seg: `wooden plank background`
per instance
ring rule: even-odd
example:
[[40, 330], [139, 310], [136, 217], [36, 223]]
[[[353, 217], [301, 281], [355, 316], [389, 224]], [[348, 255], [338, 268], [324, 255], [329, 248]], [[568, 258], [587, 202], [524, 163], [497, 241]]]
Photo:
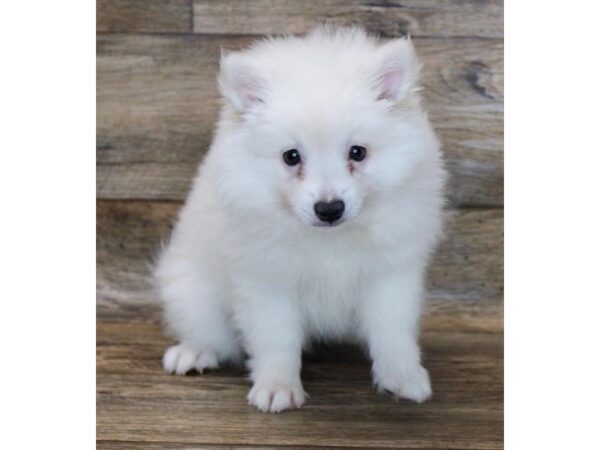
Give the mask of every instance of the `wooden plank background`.
[[[435, 448], [502, 448], [503, 214], [503, 1], [489, 0], [214, 0], [97, 0], [97, 192], [98, 448], [191, 448], [311, 446]], [[442, 141], [450, 174], [447, 236], [437, 252], [429, 274], [427, 311], [424, 320], [423, 346], [434, 384], [435, 399], [423, 405], [390, 403], [388, 398], [375, 396], [370, 386], [368, 363], [354, 348], [324, 348], [308, 356], [303, 375], [311, 398], [304, 410], [288, 415], [264, 416], [245, 406], [243, 397], [248, 386], [239, 367], [199, 377], [174, 378], [161, 374], [160, 356], [168, 342], [160, 333], [160, 311], [148, 269], [162, 242], [167, 237], [198, 165], [209, 144], [218, 108], [216, 78], [220, 48], [240, 49], [262, 34], [302, 33], [322, 22], [346, 25], [359, 24], [386, 38], [411, 34], [424, 66], [422, 84], [431, 120]]]

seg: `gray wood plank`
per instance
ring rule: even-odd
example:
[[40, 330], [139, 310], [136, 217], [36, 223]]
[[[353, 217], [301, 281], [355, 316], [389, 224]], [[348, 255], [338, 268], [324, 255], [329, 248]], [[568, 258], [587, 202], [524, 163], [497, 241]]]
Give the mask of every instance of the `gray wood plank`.
[[188, 33], [192, 31], [192, 0], [96, 0], [96, 29], [98, 33], [113, 32], [122, 32], [131, 33], [148, 32], [153, 33], [157, 32]]
[[340, 25], [351, 25], [360, 24], [372, 32], [388, 36], [399, 36], [409, 33], [413, 36], [438, 36], [445, 37], [460, 36], [501, 38], [503, 34], [503, 2], [499, 0], [482, 1], [478, 0], [405, 0], [399, 1], [377, 0], [255, 0], [242, 2], [234, 0], [194, 0], [194, 32], [199, 33], [232, 34], [236, 33], [255, 34], [271, 34], [304, 33], [320, 22], [325, 22]]
[[[249, 37], [200, 36], [102, 35], [97, 38], [97, 194], [100, 198], [127, 199], [184, 199], [198, 163], [209, 145], [218, 109], [218, 95], [215, 81], [220, 48], [239, 49], [250, 43]], [[503, 44], [497, 40], [447, 39], [418, 39], [416, 45], [425, 66], [423, 80], [425, 100], [432, 121], [442, 140], [451, 176], [447, 194], [452, 205], [503, 205]]]

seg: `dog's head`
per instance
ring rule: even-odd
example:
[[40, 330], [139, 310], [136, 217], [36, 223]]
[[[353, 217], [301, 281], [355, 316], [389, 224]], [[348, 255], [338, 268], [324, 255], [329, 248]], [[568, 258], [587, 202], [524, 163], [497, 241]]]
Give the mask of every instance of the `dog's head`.
[[423, 157], [425, 150], [434, 140], [418, 102], [417, 91], [418, 64], [410, 39], [398, 39], [383, 43], [369, 37], [360, 29], [338, 29], [320, 28], [303, 38], [286, 38], [268, 39], [257, 43], [247, 51], [222, 55], [219, 83], [225, 102], [214, 151], [219, 152], [221, 187], [225, 199], [261, 214], [293, 216], [308, 225], [328, 227], [352, 221], [370, 204], [384, 203], [413, 176]]

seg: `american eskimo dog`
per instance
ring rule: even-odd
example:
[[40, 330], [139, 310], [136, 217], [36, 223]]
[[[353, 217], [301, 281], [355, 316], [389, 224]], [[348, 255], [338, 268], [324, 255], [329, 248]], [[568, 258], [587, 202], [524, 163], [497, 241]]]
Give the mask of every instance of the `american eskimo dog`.
[[304, 37], [266, 38], [242, 52], [223, 53], [218, 81], [223, 102], [215, 137], [156, 269], [168, 330], [179, 343], [167, 350], [162, 361], [166, 372], [181, 374], [217, 367], [219, 363], [242, 361], [246, 356], [253, 384], [247, 401], [262, 411], [276, 412], [301, 406], [307, 398], [300, 379], [301, 351], [313, 340], [338, 340], [363, 344], [372, 360], [373, 382], [378, 388], [421, 403], [431, 395], [429, 373], [422, 367], [418, 339], [427, 261], [441, 233], [444, 175], [438, 143], [419, 100], [418, 64], [411, 40], [403, 38], [382, 42], [357, 28], [319, 28]]

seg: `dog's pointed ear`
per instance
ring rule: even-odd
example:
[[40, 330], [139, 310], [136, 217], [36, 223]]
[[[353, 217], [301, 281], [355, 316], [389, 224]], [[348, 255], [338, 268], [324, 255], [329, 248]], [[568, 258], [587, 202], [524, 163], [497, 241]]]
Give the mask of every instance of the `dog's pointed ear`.
[[222, 52], [220, 64], [220, 73], [218, 79], [220, 91], [224, 98], [228, 100], [234, 108], [240, 111], [244, 111], [258, 104], [263, 102], [264, 87], [264, 83], [251, 61], [244, 53], [228, 53]]
[[408, 92], [417, 85], [419, 68], [411, 38], [407, 37], [393, 40], [383, 45], [377, 50], [375, 61], [376, 65], [375, 76], [376, 87], [379, 100], [387, 100], [395, 103], [405, 96]]

